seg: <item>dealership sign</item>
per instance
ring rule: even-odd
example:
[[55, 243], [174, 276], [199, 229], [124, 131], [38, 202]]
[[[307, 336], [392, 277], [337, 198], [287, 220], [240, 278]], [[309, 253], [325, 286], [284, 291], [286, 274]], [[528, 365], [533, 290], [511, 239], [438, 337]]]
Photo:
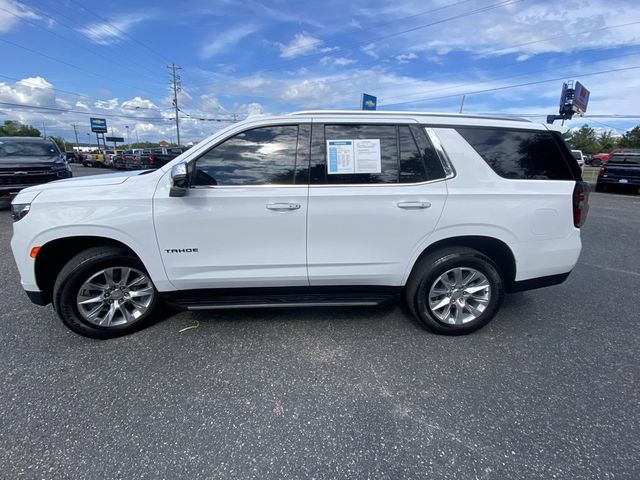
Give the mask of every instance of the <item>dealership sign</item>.
[[91, 127], [91, 131], [95, 133], [106, 133], [107, 131], [107, 126], [106, 119], [102, 118], [95, 118], [91, 117], [90, 120]]

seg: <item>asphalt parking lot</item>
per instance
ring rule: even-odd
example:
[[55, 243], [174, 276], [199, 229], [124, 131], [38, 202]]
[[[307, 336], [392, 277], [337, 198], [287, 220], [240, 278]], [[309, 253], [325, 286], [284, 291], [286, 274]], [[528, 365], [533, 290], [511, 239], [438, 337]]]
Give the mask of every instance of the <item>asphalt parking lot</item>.
[[[452, 338], [433, 335], [417, 327], [400, 306], [366, 309], [254, 310], [178, 314], [132, 336], [102, 342], [71, 334], [56, 318], [51, 307], [32, 306], [21, 289], [9, 245], [12, 226], [9, 212], [0, 211], [1, 294], [0, 301], [0, 478], [254, 478], [265, 479], [302, 478], [601, 479], [640, 479], [639, 391], [640, 195], [593, 194], [583, 237], [584, 249], [579, 263], [567, 282], [559, 286], [509, 296], [495, 321], [471, 336]], [[105, 172], [74, 166], [77, 173]]]

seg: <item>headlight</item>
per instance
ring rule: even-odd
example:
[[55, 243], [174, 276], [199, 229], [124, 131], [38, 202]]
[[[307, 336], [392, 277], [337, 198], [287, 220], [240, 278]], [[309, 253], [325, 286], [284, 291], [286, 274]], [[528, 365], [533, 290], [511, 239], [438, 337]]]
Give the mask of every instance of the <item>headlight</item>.
[[29, 213], [31, 204], [11, 204], [11, 212], [13, 220], [16, 222], [22, 219]]

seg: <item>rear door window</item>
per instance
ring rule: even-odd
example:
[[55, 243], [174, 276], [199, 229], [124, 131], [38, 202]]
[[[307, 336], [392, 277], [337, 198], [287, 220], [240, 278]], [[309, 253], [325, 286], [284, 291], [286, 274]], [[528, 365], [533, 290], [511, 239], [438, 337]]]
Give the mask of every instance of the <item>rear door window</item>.
[[[311, 167], [310, 180], [312, 184], [380, 184], [417, 183], [444, 178], [445, 174], [440, 160], [425, 134], [424, 130], [417, 125], [341, 124], [313, 124], [311, 146]], [[364, 155], [366, 163], [359, 161]]]
[[476, 151], [495, 172], [502, 177], [509, 179], [548, 180], [574, 180], [574, 175], [556, 141], [549, 131], [524, 130], [481, 127], [458, 127], [457, 131]]

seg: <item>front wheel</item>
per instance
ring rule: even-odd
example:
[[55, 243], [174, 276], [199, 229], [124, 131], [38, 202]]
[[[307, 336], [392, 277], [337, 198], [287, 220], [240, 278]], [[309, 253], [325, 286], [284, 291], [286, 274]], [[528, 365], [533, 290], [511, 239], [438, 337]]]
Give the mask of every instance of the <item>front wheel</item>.
[[160, 302], [158, 293], [140, 260], [125, 251], [109, 247], [95, 247], [87, 250], [72, 258], [59, 273], [54, 288], [54, 306], [58, 315], [66, 326], [76, 333], [87, 337], [104, 339], [117, 337], [131, 333], [143, 327], [153, 320], [153, 314]]
[[480, 252], [466, 247], [455, 247], [437, 251], [424, 258], [416, 265], [406, 288], [406, 300], [412, 312], [423, 326], [436, 333], [451, 335], [460, 335], [470, 333], [486, 325], [496, 315], [504, 295], [504, 282], [499, 269], [492, 260]]

